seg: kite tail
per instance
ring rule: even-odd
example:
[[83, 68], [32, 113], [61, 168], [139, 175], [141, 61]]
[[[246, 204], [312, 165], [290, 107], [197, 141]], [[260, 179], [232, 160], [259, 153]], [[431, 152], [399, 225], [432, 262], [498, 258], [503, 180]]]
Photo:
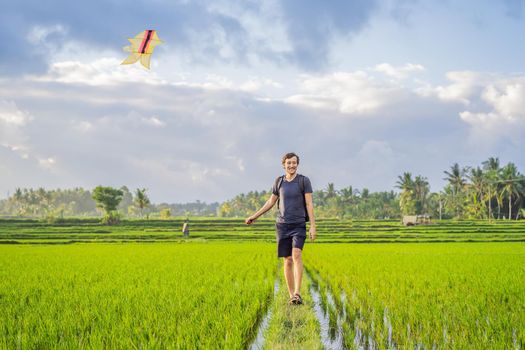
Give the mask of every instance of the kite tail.
[[[142, 55], [138, 53], [131, 53], [121, 64], [121, 65], [128, 64], [132, 64], [136, 62], [140, 59]], [[142, 60], [141, 61], [142, 63]]]
[[148, 69], [150, 69], [150, 64], [151, 54], [142, 54], [140, 58], [140, 61], [143, 66]]

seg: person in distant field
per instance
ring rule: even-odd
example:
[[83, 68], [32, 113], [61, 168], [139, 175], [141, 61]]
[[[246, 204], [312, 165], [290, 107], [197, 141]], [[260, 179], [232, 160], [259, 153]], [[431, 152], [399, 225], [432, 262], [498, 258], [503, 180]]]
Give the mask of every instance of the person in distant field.
[[184, 237], [189, 237], [189, 221], [190, 220], [186, 219], [183, 225], [182, 232]]
[[286, 153], [281, 160], [285, 171], [285, 175], [280, 176], [275, 180], [270, 197], [260, 210], [245, 220], [245, 224], [251, 224], [274, 206], [278, 202], [278, 215], [276, 221], [276, 233], [278, 249], [278, 257], [284, 257], [284, 273], [290, 297], [289, 303], [299, 305], [303, 303], [300, 291], [303, 271], [302, 252], [306, 237], [306, 221], [310, 222], [309, 234], [312, 241], [316, 240], [316, 227], [312, 195], [313, 190], [310, 181], [307, 177], [297, 173], [299, 162], [299, 156], [294, 153]]

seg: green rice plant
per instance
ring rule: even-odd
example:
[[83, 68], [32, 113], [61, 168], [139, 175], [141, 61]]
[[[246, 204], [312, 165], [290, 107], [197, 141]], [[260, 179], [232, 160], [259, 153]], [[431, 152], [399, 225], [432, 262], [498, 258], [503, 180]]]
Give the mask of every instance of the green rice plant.
[[246, 347], [253, 337], [259, 320], [271, 301], [277, 265], [272, 244], [253, 243], [176, 244], [100, 244], [56, 246], [0, 246], [0, 349], [64, 348], [96, 349], [103, 348], [221, 348], [238, 349]]
[[363, 345], [352, 341], [360, 333], [379, 348], [410, 348], [419, 347], [434, 348], [520, 348], [525, 342], [525, 243], [433, 243], [429, 244], [381, 244], [367, 245], [345, 244], [319, 244], [309, 247], [309, 254], [305, 254], [305, 265], [318, 271], [320, 276], [331, 288], [345, 294], [345, 308], [347, 319], [345, 342], [351, 342], [356, 346]]
[[[318, 221], [318, 242], [342, 243], [347, 242], [372, 243], [405, 242], [501, 242], [505, 241], [514, 242], [518, 241], [525, 242], [525, 221], [495, 221], [491, 223], [484, 221], [441, 221], [430, 225], [410, 227], [404, 227], [397, 221], [355, 221], [326, 219]], [[186, 241], [181, 232], [183, 219], [165, 220], [122, 220], [119, 225], [106, 226], [90, 219], [66, 219], [60, 223], [49, 223], [33, 220], [0, 220], [0, 243], [30, 243], [37, 239], [56, 243], [61, 242], [83, 242]], [[266, 219], [257, 221], [255, 225], [245, 225], [241, 219], [207, 218], [194, 218], [190, 223], [191, 232], [189, 240], [213, 240], [236, 241], [247, 240], [274, 241], [275, 233], [275, 224], [273, 220]]]

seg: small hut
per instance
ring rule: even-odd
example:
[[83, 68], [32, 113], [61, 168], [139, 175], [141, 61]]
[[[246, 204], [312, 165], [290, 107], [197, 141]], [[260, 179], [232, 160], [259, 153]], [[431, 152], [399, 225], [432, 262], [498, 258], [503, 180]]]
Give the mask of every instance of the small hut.
[[429, 215], [425, 214], [423, 215], [407, 215], [403, 216], [403, 220], [402, 221], [404, 226], [409, 226], [422, 225], [431, 224], [431, 219]]

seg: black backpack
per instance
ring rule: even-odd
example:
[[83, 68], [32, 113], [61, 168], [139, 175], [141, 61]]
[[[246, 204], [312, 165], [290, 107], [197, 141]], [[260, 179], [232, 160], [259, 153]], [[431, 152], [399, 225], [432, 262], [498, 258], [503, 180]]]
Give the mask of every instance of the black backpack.
[[[302, 198], [304, 206], [305, 212], [305, 221], [307, 222], [309, 221], [309, 217], [304, 196], [305, 194], [305, 189], [304, 178], [306, 177], [300, 174], [297, 174], [298, 178], [299, 176], [299, 181], [300, 187], [302, 194]], [[283, 175], [276, 178], [274, 186], [277, 190], [277, 192], [279, 192], [285, 177], [285, 175]], [[277, 202], [277, 207], [279, 210], [280, 197], [279, 195], [279, 198]]]

